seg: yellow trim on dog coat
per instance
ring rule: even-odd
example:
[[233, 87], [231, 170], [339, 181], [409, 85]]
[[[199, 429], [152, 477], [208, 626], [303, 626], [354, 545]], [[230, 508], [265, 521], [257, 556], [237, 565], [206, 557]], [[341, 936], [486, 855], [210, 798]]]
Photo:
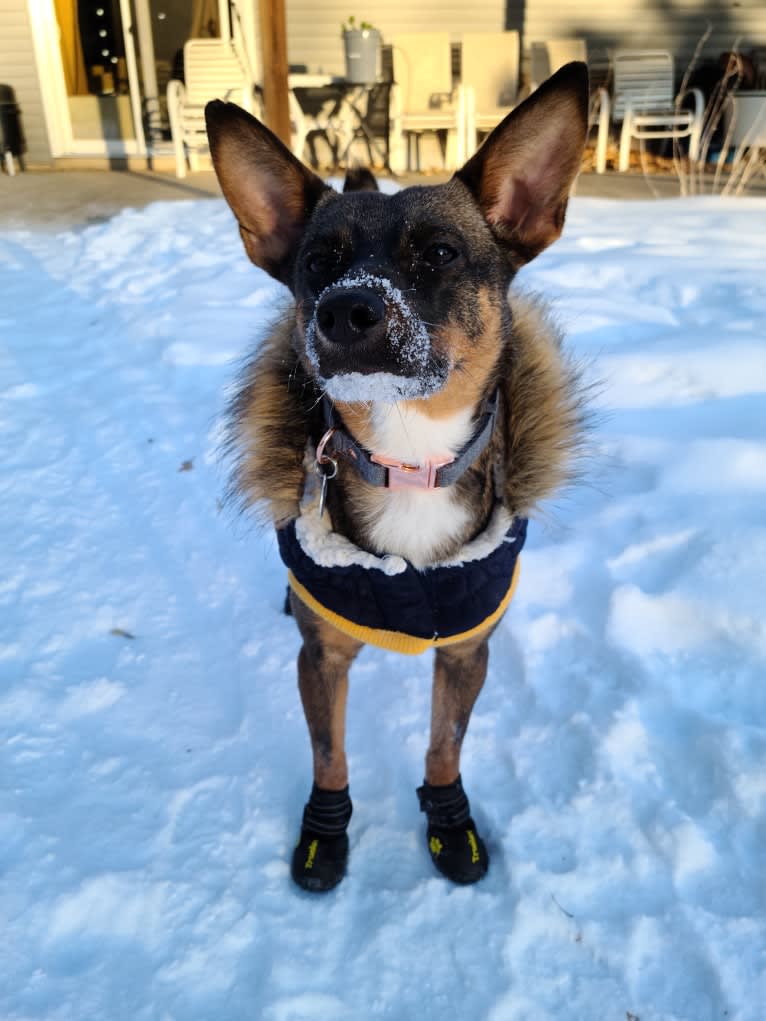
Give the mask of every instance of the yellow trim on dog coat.
[[499, 606], [480, 623], [464, 632], [442, 637], [422, 638], [401, 632], [369, 627], [357, 624], [325, 607], [295, 578], [292, 571], [288, 571], [288, 583], [299, 599], [324, 620], [338, 628], [343, 633], [362, 642], [392, 651], [410, 655], [418, 655], [429, 649], [454, 644], [479, 635], [496, 624], [505, 612], [515, 592], [520, 570], [520, 560], [517, 558], [509, 587]]

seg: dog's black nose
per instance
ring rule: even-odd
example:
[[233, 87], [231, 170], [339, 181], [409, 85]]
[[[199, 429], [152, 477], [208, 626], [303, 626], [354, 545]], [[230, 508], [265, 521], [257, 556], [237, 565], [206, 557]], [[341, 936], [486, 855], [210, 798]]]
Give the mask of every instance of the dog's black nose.
[[384, 322], [386, 311], [384, 301], [376, 292], [366, 289], [345, 289], [329, 294], [320, 301], [316, 311], [317, 323], [324, 338], [333, 343], [348, 345], [370, 338], [375, 332], [375, 328]]

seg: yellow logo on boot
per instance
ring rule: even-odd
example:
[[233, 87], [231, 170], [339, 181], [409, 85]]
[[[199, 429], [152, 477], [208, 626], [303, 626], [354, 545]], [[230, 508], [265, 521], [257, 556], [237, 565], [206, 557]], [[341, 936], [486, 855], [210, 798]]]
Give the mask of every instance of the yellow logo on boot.
[[471, 851], [471, 863], [479, 863], [480, 857], [477, 839], [475, 833], [470, 829], [466, 831], [467, 837]]
[[304, 869], [312, 869], [318, 848], [318, 840], [314, 839], [309, 845], [307, 858], [304, 865]]
[[438, 856], [441, 852], [443, 848], [443, 845], [439, 838], [435, 836], [431, 836], [429, 843], [430, 850], [433, 855]]

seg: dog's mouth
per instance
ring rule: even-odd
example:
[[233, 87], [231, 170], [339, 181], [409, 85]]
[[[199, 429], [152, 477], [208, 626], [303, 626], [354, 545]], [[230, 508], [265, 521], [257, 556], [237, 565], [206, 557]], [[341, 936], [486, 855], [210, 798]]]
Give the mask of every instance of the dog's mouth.
[[391, 403], [403, 399], [423, 399], [439, 391], [446, 383], [449, 372], [448, 361], [434, 351], [426, 324], [414, 311], [401, 291], [386, 278], [366, 273], [352, 273], [323, 290], [316, 301], [306, 327], [306, 355], [327, 393], [334, 400], [348, 402], [376, 400]]

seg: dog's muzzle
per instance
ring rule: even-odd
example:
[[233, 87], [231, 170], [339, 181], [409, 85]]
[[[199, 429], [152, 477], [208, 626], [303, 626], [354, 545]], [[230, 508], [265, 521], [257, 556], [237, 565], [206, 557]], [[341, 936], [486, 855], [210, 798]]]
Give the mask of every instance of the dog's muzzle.
[[329, 395], [336, 400], [372, 400], [393, 401], [406, 397], [414, 399], [430, 396], [443, 386], [449, 373], [447, 359], [434, 353], [427, 327], [397, 287], [387, 278], [360, 271], [349, 274], [332, 285], [319, 295], [306, 328], [306, 355]]

